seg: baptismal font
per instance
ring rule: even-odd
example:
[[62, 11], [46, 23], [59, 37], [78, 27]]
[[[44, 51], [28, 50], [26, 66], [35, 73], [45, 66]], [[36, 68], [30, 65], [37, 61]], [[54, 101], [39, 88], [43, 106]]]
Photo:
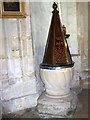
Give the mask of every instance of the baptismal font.
[[66, 118], [71, 116], [69, 115], [72, 115], [76, 108], [77, 104], [77, 98], [75, 92], [71, 91], [71, 85], [70, 85], [73, 78], [74, 70], [74, 63], [71, 56], [67, 42], [66, 38], [67, 39], [70, 35], [66, 34], [66, 30], [65, 26], [62, 26], [59, 15], [59, 11], [57, 9], [57, 5], [54, 1], [53, 7], [52, 18], [48, 36], [46, 45], [45, 50], [43, 61], [40, 65], [40, 75], [42, 80], [45, 85], [45, 90], [39, 98], [38, 101], [37, 110], [40, 116], [43, 117], [50, 118], [54, 117], [59, 118]]

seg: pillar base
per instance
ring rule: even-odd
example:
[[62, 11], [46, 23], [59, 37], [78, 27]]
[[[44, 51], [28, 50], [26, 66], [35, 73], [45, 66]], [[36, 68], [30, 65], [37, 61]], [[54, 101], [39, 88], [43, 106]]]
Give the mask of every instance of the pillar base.
[[55, 97], [52, 97], [48, 95], [45, 93], [44, 93], [39, 97], [38, 102], [37, 108], [36, 108], [38, 112], [40, 117], [43, 118], [68, 118], [72, 117], [73, 114], [76, 108], [77, 104], [77, 96], [75, 92], [71, 91], [69, 95], [62, 97], [60, 95], [60, 99], [59, 96]]

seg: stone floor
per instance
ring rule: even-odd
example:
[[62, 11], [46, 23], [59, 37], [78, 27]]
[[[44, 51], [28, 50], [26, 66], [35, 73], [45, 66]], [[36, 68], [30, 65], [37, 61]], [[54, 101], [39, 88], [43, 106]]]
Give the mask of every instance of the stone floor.
[[[74, 118], [88, 118], [88, 94], [90, 90], [89, 88], [89, 90], [85, 89], [84, 88], [78, 96], [79, 100], [79, 102], [77, 108], [73, 117]], [[37, 115], [37, 110], [36, 112], [34, 107], [33, 109], [28, 109], [23, 111], [17, 112], [19, 113], [13, 114], [3, 115], [3, 119], [1, 120], [4, 120], [6, 118], [39, 118], [38, 113]]]
[[87, 115], [89, 115], [88, 112], [89, 112], [88, 109], [89, 111], [88, 104], [88, 96], [90, 92], [89, 93], [90, 89], [89, 90], [85, 89], [83, 90], [82, 91], [78, 97], [79, 99], [79, 101], [77, 109], [74, 115], [74, 118], [86, 118], [90, 117], [90, 116]]

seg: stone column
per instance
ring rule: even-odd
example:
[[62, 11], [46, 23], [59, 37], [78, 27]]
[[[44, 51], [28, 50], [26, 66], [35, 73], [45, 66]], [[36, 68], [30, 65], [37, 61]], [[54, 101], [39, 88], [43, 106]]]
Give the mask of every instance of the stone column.
[[26, 14], [27, 14], [26, 18], [20, 19], [2, 19], [0, 25], [2, 24], [2, 39], [0, 39], [0, 43], [2, 40], [2, 45], [1, 47], [2, 51], [0, 55], [0, 64], [2, 64], [2, 68], [1, 66], [0, 69], [2, 69], [2, 75], [0, 78], [2, 80], [3, 86], [3, 92], [2, 90], [3, 95], [2, 99], [3, 103], [3, 112], [5, 113], [14, 112], [28, 108], [29, 108], [33, 107], [37, 105], [37, 97], [38, 97], [36, 89], [36, 80], [34, 67], [33, 60], [33, 49], [32, 45], [31, 26], [29, 9], [29, 2], [26, 2]]

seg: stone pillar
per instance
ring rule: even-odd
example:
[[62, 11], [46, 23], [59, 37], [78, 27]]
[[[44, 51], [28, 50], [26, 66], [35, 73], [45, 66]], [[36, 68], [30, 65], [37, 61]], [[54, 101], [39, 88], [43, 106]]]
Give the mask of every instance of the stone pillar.
[[[88, 19], [89, 17], [87, 16], [89, 15], [88, 12], [88, 2], [77, 2], [77, 25], [78, 25], [77, 29], [78, 33], [77, 31], [78, 35], [77, 33], [79, 48], [79, 52], [81, 56], [81, 69], [80, 73], [82, 73], [80, 75], [81, 79], [85, 79], [89, 77], [90, 77], [89, 70], [90, 72], [90, 67], [89, 66], [90, 64], [88, 59], [89, 57], [89, 53], [88, 55], [89, 51], [89, 40], [88, 35], [89, 37], [88, 32], [88, 25], [89, 27], [88, 22], [89, 24]], [[86, 82], [87, 84], [87, 81]]]
[[1, 81], [2, 79], [3, 89], [2, 93], [3, 95], [2, 99], [3, 103], [3, 112], [5, 113], [14, 112], [28, 108], [29, 108], [33, 107], [37, 105], [37, 96], [38, 98], [36, 87], [36, 80], [34, 67], [33, 60], [33, 50], [32, 45], [31, 26], [29, 9], [29, 2], [26, 2], [26, 14], [27, 14], [26, 18], [20, 19], [2, 19], [0, 25], [2, 25], [2, 30], [1, 28], [2, 33], [2, 37], [0, 36], [3, 39], [0, 39], [0, 42], [2, 42], [2, 46], [0, 46], [2, 50], [1, 54], [0, 55], [0, 64], [2, 64], [2, 68], [1, 66], [0, 69], [2, 69], [2, 75], [0, 78]]

